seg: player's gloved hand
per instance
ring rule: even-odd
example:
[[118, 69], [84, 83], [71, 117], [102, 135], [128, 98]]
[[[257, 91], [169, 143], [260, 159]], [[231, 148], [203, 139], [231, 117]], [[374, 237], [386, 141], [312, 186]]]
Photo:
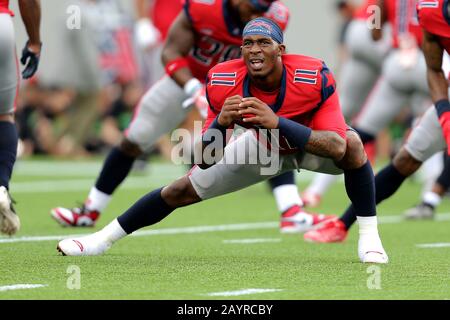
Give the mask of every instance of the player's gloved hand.
[[200, 88], [200, 89], [195, 92], [193, 96], [185, 100], [182, 105], [183, 108], [188, 108], [192, 106], [192, 105], [196, 107], [198, 110], [200, 114], [203, 119], [206, 119], [208, 114], [209, 104], [206, 97], [206, 89], [204, 85]]
[[135, 25], [135, 34], [137, 43], [140, 48], [144, 49], [148, 49], [153, 47], [157, 45], [161, 40], [161, 35], [159, 31], [153, 24], [150, 19], [144, 18], [137, 21]]
[[447, 151], [450, 156], [450, 147], [449, 149], [450, 143], [450, 104], [449, 100], [444, 99], [444, 100], [437, 101], [435, 105], [436, 109], [439, 116], [439, 121], [441, 125], [443, 133], [444, 138], [447, 144]]
[[34, 45], [27, 41], [22, 51], [22, 55], [20, 61], [22, 65], [25, 65], [25, 69], [23, 70], [22, 75], [23, 79], [29, 79], [34, 75], [38, 68], [40, 57], [41, 48], [42, 44], [38, 44]]

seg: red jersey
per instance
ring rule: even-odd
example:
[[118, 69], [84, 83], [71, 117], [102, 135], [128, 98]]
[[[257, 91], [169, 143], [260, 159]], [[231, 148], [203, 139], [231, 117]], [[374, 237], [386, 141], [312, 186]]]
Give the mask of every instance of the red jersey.
[[14, 16], [13, 12], [10, 10], [9, 9], [9, 0], [0, 0], [0, 14], [2, 13], [6, 13], [12, 15], [10, 16]]
[[[246, 66], [243, 59], [233, 60], [219, 64], [212, 68], [208, 74], [206, 89], [210, 108], [203, 130], [205, 131], [220, 112], [225, 100], [229, 97], [236, 95], [247, 97], [253, 96], [268, 104], [277, 115], [297, 122], [314, 130], [321, 130], [334, 131], [345, 139], [347, 127], [341, 111], [334, 78], [323, 61], [308, 56], [285, 54], [282, 58], [284, 67], [281, 88], [275, 93], [275, 97], [271, 98], [269, 93], [264, 93], [251, 86]], [[248, 127], [248, 123], [238, 122], [241, 126]], [[287, 145], [280, 141], [280, 145]]]
[[369, 11], [369, 7], [375, 5], [377, 5], [378, 1], [379, 0], [365, 0], [356, 10], [353, 16], [354, 19], [363, 20], [365, 20], [370, 17], [373, 13], [374, 12]]
[[400, 47], [400, 42], [402, 37], [408, 35], [413, 36], [418, 46], [420, 47], [422, 43], [422, 31], [418, 21], [416, 8], [417, 0], [384, 0], [385, 7], [385, 11], [387, 15], [387, 19], [390, 23], [392, 27], [392, 31], [393, 47], [396, 48]]
[[[242, 44], [242, 35], [243, 25], [237, 25], [232, 18], [228, 9], [228, 4], [229, 0], [186, 0], [184, 8], [186, 14], [190, 21], [196, 35], [196, 39], [194, 45], [187, 58], [193, 76], [203, 82], [210, 68], [218, 63], [240, 57], [240, 47]], [[281, 26], [286, 26], [289, 16], [289, 12], [286, 6], [279, 2], [274, 2], [269, 10], [266, 14]], [[275, 5], [274, 10], [271, 9]]]
[[161, 34], [163, 42], [166, 39], [168, 31], [172, 23], [175, 19], [182, 9], [182, 0], [155, 0], [149, 14], [154, 25], [158, 29]]
[[450, 15], [447, 9], [448, 0], [437, 0], [433, 1], [419, 1], [417, 8], [418, 12], [419, 21], [422, 28], [431, 33], [439, 37], [439, 40], [443, 48], [450, 54]]

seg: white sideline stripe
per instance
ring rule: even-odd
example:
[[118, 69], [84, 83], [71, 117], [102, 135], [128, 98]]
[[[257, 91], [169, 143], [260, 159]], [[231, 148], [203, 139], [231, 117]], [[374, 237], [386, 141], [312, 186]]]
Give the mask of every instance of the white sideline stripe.
[[[257, 223], [233, 224], [226, 225], [204, 226], [189, 227], [173, 228], [169, 228], [153, 230], [137, 231], [130, 235], [136, 237], [145, 236], [161, 235], [180, 234], [186, 234], [199, 233], [223, 231], [233, 231], [259, 229], [270, 229], [275, 228], [280, 224], [277, 222], [261, 222]], [[60, 240], [68, 238], [75, 238], [87, 235], [85, 232], [81, 234], [67, 235], [41, 236], [26, 236], [15, 238], [0, 237], [0, 243], [34, 242], [45, 241]]]
[[237, 296], [254, 294], [263, 293], [275, 292], [284, 291], [281, 289], [255, 289], [249, 288], [251, 289], [245, 289], [234, 291], [217, 292], [213, 293], [205, 294], [208, 296]]
[[226, 244], [245, 244], [264, 243], [272, 243], [281, 242], [281, 239], [277, 238], [253, 238], [251, 239], [235, 239], [223, 240], [223, 243]]
[[[279, 222], [258, 222], [256, 223], [230, 224], [226, 225], [199, 226], [174, 228], [166, 228], [153, 230], [137, 231], [130, 235], [135, 237], [144, 236], [164, 235], [183, 234], [204, 233], [208, 232], [227, 231], [252, 230], [279, 228]], [[11, 237], [0, 236], [0, 244], [5, 243], [34, 242], [59, 240], [84, 236], [91, 233], [79, 233], [81, 234], [65, 235], [33, 236]], [[378, 222], [381, 224], [385, 224], [405, 222], [405, 221], [400, 215], [394, 216], [383, 216], [378, 218]], [[450, 220], [450, 213], [439, 213], [436, 220], [442, 221], [446, 221]]]
[[[44, 180], [32, 182], [19, 182], [11, 183], [11, 188], [14, 194], [19, 193], [45, 193], [56, 192], [79, 191], [88, 191], [92, 186], [95, 181], [92, 179], [76, 179], [72, 180], [62, 180], [58, 181], [52, 180]], [[148, 176], [142, 177], [131, 177], [125, 181], [123, 186], [120, 187], [127, 190], [134, 189], [150, 188], [154, 184], [162, 184], [181, 176], [172, 174], [172, 175], [153, 177]]]
[[16, 285], [0, 286], [0, 292], [13, 290], [30, 289], [39, 288], [48, 286], [49, 285], [37, 284], [14, 284]]
[[420, 248], [439, 248], [450, 247], [450, 243], [431, 243], [429, 244], [417, 244], [416, 246]]

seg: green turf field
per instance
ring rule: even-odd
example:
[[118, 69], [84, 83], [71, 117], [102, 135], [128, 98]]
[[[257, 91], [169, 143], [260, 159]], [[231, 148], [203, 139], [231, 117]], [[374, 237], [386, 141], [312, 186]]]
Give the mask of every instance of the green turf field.
[[[357, 256], [357, 228], [354, 228], [344, 244], [322, 245], [305, 243], [300, 235], [281, 235], [278, 230], [278, 214], [271, 194], [265, 184], [257, 185], [246, 190], [176, 211], [160, 224], [147, 230], [156, 230], [123, 239], [102, 257], [62, 257], [55, 250], [58, 236], [71, 234], [92, 232], [105, 225], [127, 208], [144, 193], [169, 182], [183, 173], [184, 168], [163, 164], [152, 165], [146, 174], [133, 174], [118, 192], [96, 228], [84, 229], [61, 228], [49, 217], [49, 209], [55, 206], [73, 206], [78, 201], [83, 201], [100, 168], [101, 162], [57, 162], [28, 160], [18, 162], [11, 187], [23, 225], [21, 231], [14, 238], [0, 237], [0, 299], [446, 299], [450, 298], [450, 203], [446, 199], [439, 209], [439, 221], [415, 222], [403, 222], [400, 217], [402, 211], [417, 202], [421, 186], [413, 181], [407, 181], [396, 196], [379, 207], [380, 233], [391, 262], [376, 269], [360, 263]], [[343, 183], [338, 183], [317, 211], [339, 214], [347, 203]], [[299, 186], [305, 186], [312, 174], [303, 171], [298, 178]], [[22, 289], [16, 285], [42, 285], [34, 288]], [[421, 247], [416, 245], [443, 243], [437, 247]], [[244, 291], [249, 289], [261, 289], [261, 291]]]

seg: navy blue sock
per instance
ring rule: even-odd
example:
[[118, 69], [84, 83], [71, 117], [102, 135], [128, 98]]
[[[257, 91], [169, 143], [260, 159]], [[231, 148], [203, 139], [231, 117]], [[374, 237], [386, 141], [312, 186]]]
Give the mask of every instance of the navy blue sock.
[[370, 163], [367, 161], [363, 166], [357, 169], [346, 170], [344, 171], [345, 185], [347, 193], [354, 207], [357, 216], [365, 216], [367, 217], [376, 215], [375, 192], [375, 185], [373, 173]]
[[115, 190], [123, 181], [129, 173], [136, 158], [128, 156], [124, 153], [117, 147], [114, 147], [110, 152], [104, 163], [102, 170], [96, 182], [95, 187], [99, 190], [107, 194], [111, 195]]
[[282, 185], [294, 184], [295, 186], [295, 176], [293, 171], [289, 171], [274, 177], [268, 180], [269, 183], [272, 189], [273, 191], [273, 189]]
[[353, 128], [359, 135], [363, 144], [374, 141], [376, 137], [373, 135], [362, 130], [357, 128]]
[[437, 182], [439, 184], [446, 190], [450, 187], [450, 156], [447, 154], [445, 155], [444, 168], [440, 176], [438, 177]]
[[10, 122], [4, 121], [0, 121], [0, 186], [3, 186], [9, 189], [9, 183], [12, 173], [13, 168], [16, 158], [17, 149], [18, 141], [18, 135], [17, 130], [14, 124]]
[[[391, 196], [396, 192], [407, 177], [403, 176], [394, 166], [393, 164], [389, 164], [388, 166], [383, 169], [375, 176], [375, 181], [376, 195], [375, 199], [377, 205], [378, 204]], [[352, 224], [356, 221], [357, 212], [352, 204], [348, 208], [340, 219], [341, 219], [349, 230]]]
[[162, 187], [146, 195], [139, 200], [123, 214], [117, 218], [119, 223], [126, 233], [129, 234], [141, 228], [155, 224], [163, 219], [176, 209], [168, 206], [166, 202], [162, 199], [161, 195]]

